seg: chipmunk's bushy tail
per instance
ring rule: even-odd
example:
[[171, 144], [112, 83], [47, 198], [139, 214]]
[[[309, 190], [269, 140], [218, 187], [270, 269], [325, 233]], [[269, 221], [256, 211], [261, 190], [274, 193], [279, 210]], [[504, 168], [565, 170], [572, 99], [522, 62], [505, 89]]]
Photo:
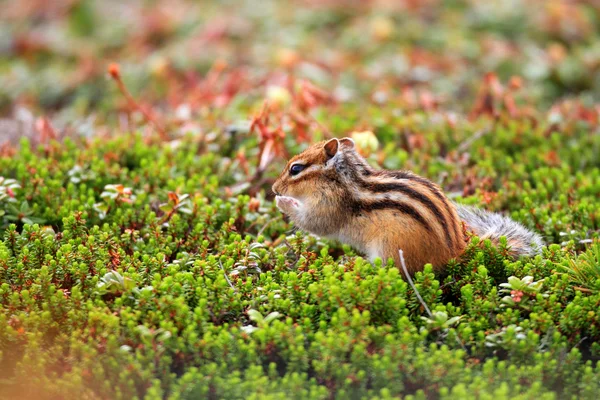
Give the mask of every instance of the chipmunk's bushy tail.
[[490, 239], [494, 244], [498, 245], [500, 237], [505, 236], [506, 238], [512, 255], [516, 257], [521, 256], [532, 256], [540, 253], [544, 244], [540, 235], [528, 229], [521, 224], [511, 219], [500, 214], [479, 209], [475, 207], [456, 204], [458, 216], [467, 224], [467, 228], [471, 230], [481, 239]]

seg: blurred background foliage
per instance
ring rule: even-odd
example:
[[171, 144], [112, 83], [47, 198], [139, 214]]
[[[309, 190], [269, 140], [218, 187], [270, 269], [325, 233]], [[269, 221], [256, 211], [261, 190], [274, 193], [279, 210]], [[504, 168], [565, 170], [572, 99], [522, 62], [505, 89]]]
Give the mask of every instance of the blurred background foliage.
[[[596, 101], [600, 87], [600, 17], [597, 1], [523, 0], [466, 1], [410, 0], [345, 0], [237, 1], [134, 0], [125, 2], [113, 0], [25, 0], [3, 2], [0, 18], [0, 116], [14, 117], [16, 107], [55, 115], [64, 123], [93, 115], [103, 119], [117, 118], [110, 111], [123, 105], [123, 99], [106, 78], [106, 69], [111, 60], [121, 63], [123, 77], [133, 94], [162, 107], [185, 104], [195, 107], [204, 104], [238, 106], [254, 96], [263, 96], [269, 84], [279, 84], [289, 76], [309, 79], [342, 101], [376, 102], [417, 90], [426, 101], [444, 105], [445, 109], [462, 111], [471, 105], [484, 75], [492, 71], [504, 82], [517, 75], [526, 85], [525, 98], [546, 107], [565, 97], [577, 96], [587, 102]], [[207, 104], [209, 84], [202, 79], [208, 71], [215, 71], [215, 61], [222, 73], [209, 83], [227, 86], [227, 90]]]

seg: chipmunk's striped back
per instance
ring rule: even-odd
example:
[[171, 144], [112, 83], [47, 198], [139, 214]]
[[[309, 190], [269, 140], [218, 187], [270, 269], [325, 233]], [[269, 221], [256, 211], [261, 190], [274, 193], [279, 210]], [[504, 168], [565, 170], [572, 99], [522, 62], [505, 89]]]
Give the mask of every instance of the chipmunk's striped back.
[[405, 214], [421, 225], [429, 232], [438, 236], [449, 248], [464, 247], [465, 237], [456, 211], [437, 185], [426, 179], [406, 171], [397, 171], [375, 170], [357, 153], [353, 151], [342, 152], [339, 158], [335, 160], [335, 166], [344, 180], [343, 184], [354, 189], [350, 190], [352, 210], [355, 214], [380, 210], [391, 210]]
[[[355, 216], [359, 216], [379, 211], [387, 210], [394, 214], [399, 213], [406, 217], [411, 219], [431, 235], [435, 235], [441, 243], [437, 249], [431, 249], [430, 253], [442, 253], [444, 258], [450, 254], [450, 258], [464, 249], [465, 243], [465, 236], [462, 225], [455, 208], [449, 201], [437, 185], [426, 179], [406, 171], [397, 171], [377, 170], [371, 167], [357, 152], [350, 150], [341, 152], [339, 157], [335, 159], [334, 165], [343, 181], [343, 185], [350, 188], [348, 197], [350, 210]], [[413, 240], [421, 240], [419, 237]]]
[[[292, 159], [273, 186], [273, 190], [277, 195], [277, 205], [284, 212], [301, 228], [319, 235], [336, 239], [353, 246], [371, 258], [379, 257], [385, 260], [392, 257], [399, 266], [399, 250], [403, 250], [408, 268], [412, 272], [422, 269], [424, 264], [430, 263], [439, 268], [443, 267], [449, 260], [463, 253], [466, 243], [466, 235], [463, 219], [475, 233], [497, 240], [504, 231], [510, 234], [509, 243], [515, 243], [515, 255], [531, 253], [524, 243], [529, 239], [538, 237], [524, 228], [516, 229], [516, 223], [506, 218], [492, 218], [490, 213], [461, 211], [460, 216], [455, 205], [449, 201], [438, 186], [426, 179], [405, 171], [390, 171], [373, 169], [356, 151], [352, 139], [344, 138], [315, 144]], [[488, 223], [494, 223], [493, 229], [485, 229]]]

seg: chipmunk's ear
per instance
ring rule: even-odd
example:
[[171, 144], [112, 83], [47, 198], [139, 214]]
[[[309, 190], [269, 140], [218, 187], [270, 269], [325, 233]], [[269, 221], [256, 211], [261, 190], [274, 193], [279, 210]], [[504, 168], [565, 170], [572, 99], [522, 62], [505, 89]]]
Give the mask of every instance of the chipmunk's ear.
[[324, 150], [328, 158], [329, 159], [333, 157], [337, 154], [339, 146], [340, 141], [336, 138], [333, 138], [326, 142], [324, 146]]
[[348, 137], [346, 137], [339, 140], [341, 145], [344, 146], [345, 146], [351, 149], [355, 148], [355, 144], [354, 140]]

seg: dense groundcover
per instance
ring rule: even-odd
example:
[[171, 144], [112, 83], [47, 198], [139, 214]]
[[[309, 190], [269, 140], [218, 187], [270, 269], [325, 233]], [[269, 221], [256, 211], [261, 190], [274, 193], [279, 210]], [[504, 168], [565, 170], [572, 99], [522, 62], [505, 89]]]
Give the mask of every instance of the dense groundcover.
[[[20, 1], [7, 5], [0, 23], [3, 39], [0, 50], [10, 56], [0, 62], [0, 136], [8, 141], [0, 149], [0, 397], [32, 399], [199, 399], [203, 398], [318, 399], [404, 398], [425, 399], [596, 399], [600, 390], [600, 105], [597, 101], [599, 20], [597, 10], [583, 2], [297, 1], [289, 2], [209, 2], [112, 2], [77, 1], [25, 7]], [[289, 157], [319, 139], [352, 135], [372, 165], [390, 169], [409, 169], [438, 183], [454, 200], [506, 214], [542, 235], [547, 245], [539, 257], [512, 260], [503, 241], [498, 248], [473, 236], [464, 257], [450, 262], [443, 274], [434, 274], [427, 265], [410, 286], [397, 268], [367, 261], [348, 247], [299, 232], [276, 210], [269, 187]]]

